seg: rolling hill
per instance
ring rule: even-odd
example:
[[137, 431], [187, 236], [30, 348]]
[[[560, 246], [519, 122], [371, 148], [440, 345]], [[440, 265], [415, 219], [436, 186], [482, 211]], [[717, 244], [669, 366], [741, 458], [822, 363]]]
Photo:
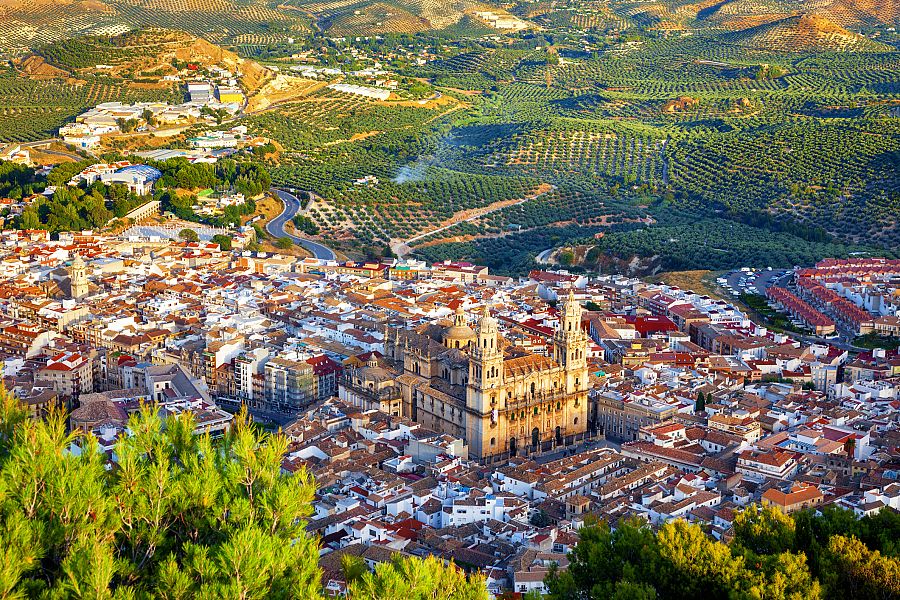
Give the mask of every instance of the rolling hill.
[[703, 24], [730, 30], [744, 29], [777, 21], [793, 16], [812, 13], [824, 18], [841, 27], [850, 28], [885, 25], [897, 25], [900, 21], [900, 3], [896, 0], [803, 0], [799, 2], [790, 0], [725, 0], [699, 12], [698, 17]]
[[896, 0], [808, 0], [803, 5], [804, 9], [817, 13], [843, 27], [873, 26], [882, 24], [895, 26], [900, 25], [900, 1]]
[[273, 27], [291, 31], [306, 30], [306, 20], [295, 12], [278, 10], [267, 0], [0, 0], [0, 53], [19, 53], [57, 40], [84, 35], [112, 36], [132, 30], [154, 27], [182, 30], [217, 43], [230, 42], [242, 36], [262, 41], [270, 38]]
[[861, 35], [851, 32], [823, 17], [815, 14], [805, 14], [792, 16], [725, 35], [726, 41], [754, 49], [785, 52], [822, 52], [833, 51], [856, 52], [870, 52], [889, 51], [889, 47], [871, 40]]
[[500, 11], [495, 7], [473, 0], [331, 0], [310, 3], [306, 0], [286, 0], [280, 7], [308, 14], [320, 29], [332, 35], [377, 35], [391, 33], [413, 33], [431, 30], [441, 30], [459, 24], [468, 16], [480, 10]]

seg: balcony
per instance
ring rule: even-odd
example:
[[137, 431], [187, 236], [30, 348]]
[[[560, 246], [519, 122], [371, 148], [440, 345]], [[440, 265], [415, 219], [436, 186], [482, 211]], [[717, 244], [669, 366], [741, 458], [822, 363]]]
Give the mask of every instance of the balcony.
[[576, 394], [567, 394], [563, 389], [553, 391], [537, 392], [533, 394], [529, 393], [522, 397], [518, 398], [514, 397], [506, 401], [506, 410], [517, 410], [537, 407], [550, 403], [552, 412], [556, 410], [556, 404], [560, 403], [560, 410], [565, 404], [566, 400], [572, 397], [578, 398]]

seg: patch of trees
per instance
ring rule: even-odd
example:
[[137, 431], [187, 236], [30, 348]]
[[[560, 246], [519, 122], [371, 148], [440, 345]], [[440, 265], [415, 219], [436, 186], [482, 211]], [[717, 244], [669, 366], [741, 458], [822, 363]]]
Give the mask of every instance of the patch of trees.
[[217, 234], [211, 237], [211, 242], [218, 244], [223, 251], [231, 251], [233, 244], [233, 239], [229, 236], [222, 234]]
[[765, 211], [750, 211], [745, 213], [733, 213], [729, 215], [733, 219], [750, 226], [765, 229], [776, 232], [783, 232], [811, 242], [831, 243], [835, 240], [823, 227], [805, 224], [784, 216], [776, 217]]
[[320, 230], [314, 221], [307, 216], [303, 215], [296, 215], [292, 220], [297, 229], [309, 235], [319, 235]]
[[116, 123], [122, 133], [130, 133], [136, 130], [140, 123], [137, 119], [131, 118], [127, 119], [121, 118], [116, 119]]
[[185, 228], [178, 232], [178, 238], [183, 241], [188, 242], [195, 242], [199, 241], [199, 237], [198, 233], [194, 230], [189, 228]]
[[30, 195], [34, 191], [33, 187], [35, 182], [35, 170], [27, 166], [5, 161], [0, 161], [0, 197], [5, 197], [17, 199]]
[[241, 217], [252, 214], [257, 209], [254, 200], [248, 200], [242, 204], [226, 206], [223, 210], [222, 214], [213, 216], [197, 214], [194, 210], [198, 198], [193, 194], [180, 195], [172, 189], [166, 189], [157, 192], [154, 197], [161, 201], [161, 207], [164, 212], [170, 212], [183, 220], [206, 224], [216, 227], [230, 227], [241, 223]]
[[229, 159], [221, 160], [214, 164], [202, 163], [191, 163], [182, 157], [161, 162], [148, 163], [161, 171], [163, 175], [157, 183], [157, 187], [193, 190], [206, 188], [221, 189], [232, 189], [249, 197], [254, 197], [269, 190], [271, 183], [271, 178], [267, 170], [260, 164], [245, 162], [240, 163]]
[[778, 65], [763, 64], [759, 68], [755, 76], [757, 81], [761, 81], [767, 79], [776, 79], [782, 77], [787, 74], [787, 69]]
[[361, 556], [343, 555], [342, 560], [342, 567], [348, 586], [347, 596], [351, 599], [388, 599], [431, 600], [438, 598], [445, 600], [488, 600], [489, 596], [483, 577], [479, 575], [467, 576], [452, 565], [446, 566], [441, 559], [431, 555], [423, 559], [394, 556], [392, 561], [379, 564], [370, 572]]
[[22, 214], [15, 220], [14, 225], [20, 229], [46, 229], [53, 233], [103, 228], [112, 218], [123, 216], [146, 200], [131, 194], [124, 185], [107, 186], [98, 183], [88, 188], [69, 187], [65, 185], [58, 187], [50, 198], [40, 197], [26, 207]]
[[782, 267], [815, 263], [825, 257], [845, 257], [854, 252], [885, 254], [883, 250], [862, 246], [809, 241], [785, 232], [775, 232], [722, 219], [704, 219], [691, 223], [649, 227], [627, 231], [610, 231], [596, 244], [599, 249], [593, 256], [607, 254], [625, 259], [633, 257], [660, 257], [664, 267], [669, 270], [711, 269], [722, 270], [748, 265]]
[[546, 581], [552, 600], [601, 599], [746, 599], [752, 598], [810, 600], [825, 598], [843, 599], [849, 596], [858, 599], [896, 598], [900, 592], [900, 565], [897, 540], [900, 533], [900, 514], [887, 509], [873, 516], [857, 520], [852, 512], [828, 507], [820, 517], [807, 510], [788, 517], [774, 508], [752, 506], [734, 517], [734, 539], [728, 544], [713, 540], [698, 526], [679, 520], [666, 523], [656, 533], [640, 520], [622, 522], [613, 530], [603, 523], [580, 529], [580, 541], [572, 553], [568, 571], [552, 571]]
[[[120, 218], [149, 199], [132, 194], [123, 184], [107, 186], [99, 181], [87, 187], [67, 186], [72, 177], [96, 161], [88, 160], [75, 163], [61, 163], [48, 174], [47, 183], [58, 188], [50, 199], [39, 199], [27, 207], [15, 222], [15, 226], [22, 229], [45, 228], [53, 232], [102, 228], [114, 217]], [[271, 185], [271, 179], [266, 169], [258, 164], [224, 160], [214, 164], [192, 164], [182, 158], [167, 161], [150, 163], [164, 174], [155, 185], [154, 198], [161, 201], [163, 210], [172, 212], [182, 219], [217, 226], [229, 226], [241, 223], [241, 217], [253, 213], [257, 207], [251, 199], [240, 205], [226, 207], [221, 215], [206, 217], [195, 214], [196, 195], [178, 195], [175, 188], [195, 189], [208, 188], [235, 190], [249, 199], [268, 190]], [[0, 165], [0, 191], [4, 181], [9, 181], [10, 189], [25, 191], [21, 184], [29, 177], [28, 172]], [[109, 160], [120, 160], [121, 156], [110, 156]]]

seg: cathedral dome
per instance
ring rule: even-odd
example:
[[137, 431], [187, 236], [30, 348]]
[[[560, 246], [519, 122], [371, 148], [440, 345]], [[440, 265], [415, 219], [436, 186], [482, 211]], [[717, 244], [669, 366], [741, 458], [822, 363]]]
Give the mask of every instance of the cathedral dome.
[[454, 318], [454, 324], [444, 329], [443, 338], [446, 346], [452, 348], [459, 348], [464, 347], [470, 342], [476, 338], [475, 331], [467, 325], [465, 315], [461, 308], [457, 308]]

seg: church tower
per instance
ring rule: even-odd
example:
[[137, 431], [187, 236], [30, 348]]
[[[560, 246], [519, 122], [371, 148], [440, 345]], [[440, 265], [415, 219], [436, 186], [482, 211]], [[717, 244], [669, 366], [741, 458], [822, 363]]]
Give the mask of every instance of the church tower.
[[69, 268], [70, 290], [70, 297], [74, 299], [79, 299], [85, 297], [88, 293], [88, 284], [86, 268], [86, 264], [80, 255], [76, 254]]
[[554, 359], [565, 368], [567, 376], [567, 393], [576, 393], [587, 389], [587, 359], [588, 337], [581, 326], [582, 316], [582, 310], [580, 304], [574, 297], [574, 292], [570, 290], [568, 297], [562, 308], [559, 320], [559, 324], [553, 340], [554, 352]]
[[490, 315], [489, 308], [485, 306], [483, 315], [479, 321], [476, 331], [475, 345], [471, 352], [469, 379], [469, 384], [480, 391], [501, 387], [503, 381], [502, 370], [503, 356], [499, 346], [499, 329], [497, 320]]
[[497, 320], [490, 315], [489, 308], [485, 306], [483, 315], [479, 320], [475, 333], [475, 338], [470, 346], [468, 385], [466, 395], [467, 414], [466, 419], [467, 441], [473, 456], [482, 456], [489, 446], [488, 439], [496, 427], [503, 396], [503, 381], [504, 357], [499, 345], [499, 328]]

